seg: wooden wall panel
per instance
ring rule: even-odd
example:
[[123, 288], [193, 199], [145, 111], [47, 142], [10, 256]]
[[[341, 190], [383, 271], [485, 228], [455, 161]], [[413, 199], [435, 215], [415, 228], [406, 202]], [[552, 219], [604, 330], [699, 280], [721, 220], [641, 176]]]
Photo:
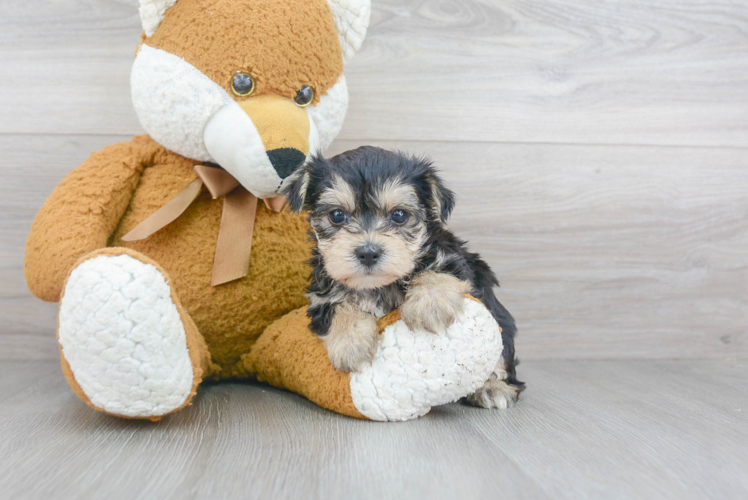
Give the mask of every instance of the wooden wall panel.
[[[653, 1], [601, 2], [577, 0], [374, 0], [371, 32], [361, 52], [346, 68], [352, 95], [351, 113], [340, 138], [349, 139], [479, 141], [735, 146], [748, 147], [748, 4], [741, 1]], [[137, 133], [140, 129], [129, 98], [129, 72], [140, 31], [136, 0], [76, 0], [31, 2], [12, 0], [4, 2], [0, 30], [0, 116], [0, 132], [101, 134]]]
[[[503, 284], [499, 296], [516, 316], [520, 327], [519, 350], [525, 358], [731, 357], [748, 355], [745, 327], [748, 322], [748, 265], [745, 258], [748, 245], [748, 175], [743, 158], [731, 149], [419, 142], [375, 142], [377, 145], [431, 155], [459, 197], [451, 226], [491, 263]], [[21, 267], [23, 246], [35, 210], [69, 167], [83, 160], [89, 152], [126, 137], [112, 136], [28, 136], [0, 137], [0, 142], [13, 166], [1, 168], [10, 189], [1, 205], [5, 238], [0, 249], [3, 284], [0, 288], [0, 316], [8, 318], [0, 335], [53, 335], [55, 319], [54, 305], [40, 303], [25, 291]], [[330, 154], [361, 145], [358, 141], [337, 141]]]
[[[433, 155], [460, 198], [452, 226], [493, 264], [504, 286], [499, 294], [517, 317], [521, 329], [520, 352], [525, 358], [746, 357], [748, 312], [748, 4], [736, 1], [633, 2], [444, 0], [375, 0], [370, 37], [347, 69], [352, 100], [348, 119], [333, 152], [369, 142]], [[141, 131], [129, 99], [129, 71], [140, 30], [136, 0], [67, 0], [31, 2], [8, 0], [0, 18], [0, 235], [0, 357], [57, 357], [53, 340], [56, 306], [35, 301], [25, 288], [22, 273], [22, 249], [33, 215], [55, 185], [91, 152]]]

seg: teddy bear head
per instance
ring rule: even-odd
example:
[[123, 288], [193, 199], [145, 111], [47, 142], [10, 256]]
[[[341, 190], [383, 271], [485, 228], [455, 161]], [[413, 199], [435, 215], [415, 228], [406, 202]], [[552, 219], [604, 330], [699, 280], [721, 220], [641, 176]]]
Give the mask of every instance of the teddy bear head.
[[260, 198], [275, 197], [281, 192], [290, 174], [317, 152], [327, 147], [339, 132], [347, 109], [348, 95], [343, 67], [359, 48], [366, 33], [370, 14], [370, 0], [140, 0], [140, 13], [145, 35], [136, 55], [131, 78], [132, 98], [141, 124], [151, 137], [168, 149], [193, 160], [218, 164], [230, 173], [247, 189]]

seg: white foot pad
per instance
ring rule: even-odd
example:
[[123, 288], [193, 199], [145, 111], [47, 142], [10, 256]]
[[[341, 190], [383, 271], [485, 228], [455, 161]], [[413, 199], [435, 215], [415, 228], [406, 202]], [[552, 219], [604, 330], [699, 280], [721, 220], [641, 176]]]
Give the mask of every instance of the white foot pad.
[[109, 413], [131, 417], [146, 417], [161, 416], [182, 406], [190, 395], [193, 383], [193, 371], [187, 347], [184, 327], [177, 308], [171, 298], [170, 288], [163, 276], [155, 267], [127, 255], [99, 256], [83, 262], [73, 271], [66, 285], [59, 312], [59, 340], [62, 350], [78, 384], [94, 406]]
[[351, 373], [351, 391], [354, 404], [360, 413], [373, 420], [409, 420], [426, 414], [432, 407], [455, 401], [472, 393], [483, 385], [495, 368], [501, 356], [502, 344], [500, 329], [490, 312], [481, 304], [467, 298], [464, 312], [445, 333], [435, 334], [423, 331], [410, 331], [402, 320], [387, 327], [382, 334], [376, 354], [372, 363], [359, 372]]

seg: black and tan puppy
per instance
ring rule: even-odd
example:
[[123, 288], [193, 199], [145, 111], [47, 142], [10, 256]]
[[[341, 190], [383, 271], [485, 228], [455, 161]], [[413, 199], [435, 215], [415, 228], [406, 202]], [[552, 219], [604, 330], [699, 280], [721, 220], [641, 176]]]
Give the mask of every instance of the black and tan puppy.
[[327, 160], [317, 157], [300, 169], [285, 192], [292, 210], [308, 210], [316, 246], [312, 258], [313, 272], [308, 290], [310, 327], [322, 340], [335, 367], [344, 371], [354, 371], [361, 363], [370, 361], [375, 351], [378, 333], [377, 319], [398, 308], [404, 321], [410, 328], [439, 333], [447, 329], [463, 310], [464, 294], [468, 293], [484, 303], [502, 328], [503, 352], [501, 362], [484, 386], [467, 399], [477, 406], [506, 408], [515, 402], [524, 385], [516, 379], [514, 351], [515, 324], [511, 315], [496, 299], [492, 288], [499, 283], [490, 268], [478, 255], [467, 250], [464, 243], [444, 226], [454, 206], [454, 195], [444, 185], [429, 161], [373, 147], [362, 147]]

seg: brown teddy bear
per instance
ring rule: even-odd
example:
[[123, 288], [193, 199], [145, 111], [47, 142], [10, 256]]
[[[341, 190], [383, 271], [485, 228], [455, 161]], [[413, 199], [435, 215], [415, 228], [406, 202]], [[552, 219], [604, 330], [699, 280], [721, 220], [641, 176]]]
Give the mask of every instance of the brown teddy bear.
[[423, 415], [433, 406], [455, 400], [481, 387], [499, 361], [501, 338], [497, 324], [481, 304], [467, 299], [466, 312], [444, 336], [409, 331], [396, 312], [382, 319], [380, 345], [371, 366], [352, 374], [335, 371], [318, 339], [309, 331], [304, 309], [310, 247], [305, 219], [284, 209], [280, 193], [293, 170], [330, 144], [341, 128], [348, 97], [343, 67], [361, 45], [370, 19], [369, 0], [141, 0], [140, 12], [145, 33], [136, 55], [131, 79], [133, 102], [147, 134], [95, 153], [61, 182], [38, 213], [27, 243], [25, 269], [29, 289], [45, 301], [60, 301], [58, 332], [63, 371], [75, 393], [95, 409], [117, 416], [157, 420], [190, 404], [202, 379], [256, 378], [301, 394], [323, 407], [357, 418], [401, 420]]

